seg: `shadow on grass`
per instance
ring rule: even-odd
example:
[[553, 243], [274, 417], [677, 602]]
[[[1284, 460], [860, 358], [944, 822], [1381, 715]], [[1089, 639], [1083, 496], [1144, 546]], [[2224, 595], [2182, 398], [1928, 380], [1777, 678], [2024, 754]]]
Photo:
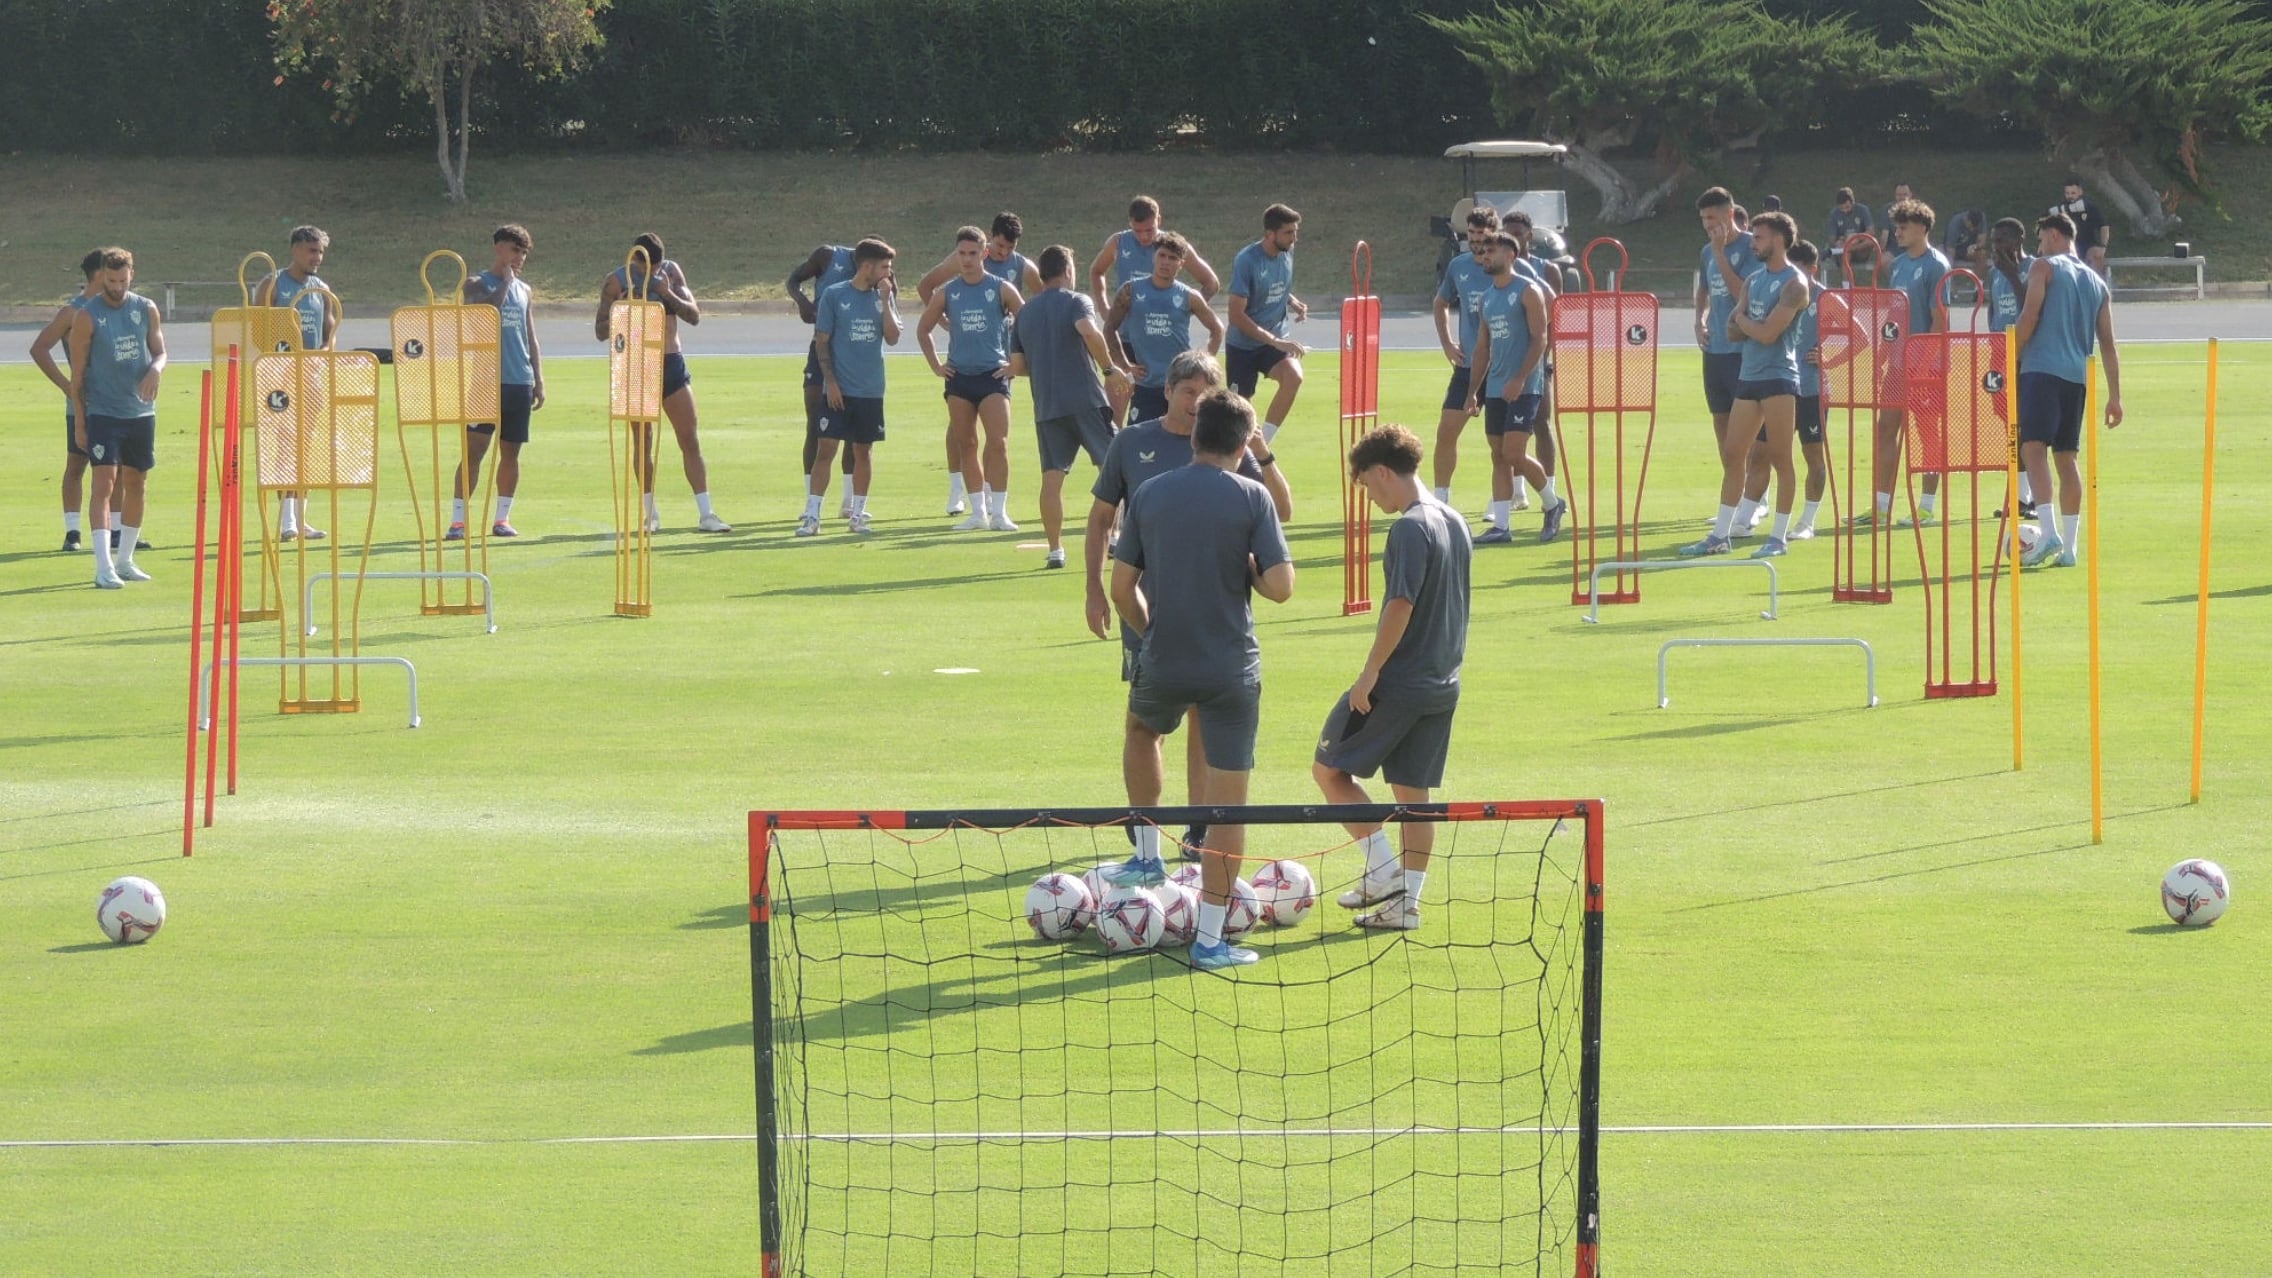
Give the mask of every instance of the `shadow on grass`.
[[44, 844], [6, 849], [6, 854], [27, 854], [93, 844], [107, 844], [158, 836], [178, 831], [179, 826], [169, 826], [157, 829], [52, 842]]
[[[1681, 913], [1714, 910], [1732, 906], [1748, 905], [1870, 886], [1905, 879], [2039, 857], [2060, 852], [2085, 850], [2095, 845], [2086, 840], [2028, 851], [1980, 858], [1951, 864], [1890, 872], [1883, 874], [1783, 891], [1702, 903], [1675, 911]], [[1973, 836], [1973, 838], [1907, 847], [1875, 855], [1921, 851], [1992, 836]]]
[[831, 597], [908, 591], [925, 589], [952, 588], [990, 581], [1021, 579], [1031, 575], [1031, 569], [1021, 568], [1009, 571], [974, 573], [957, 576], [942, 576], [890, 581], [844, 582], [756, 591], [728, 597], [739, 599], [778, 597]]
[[[51, 812], [43, 812], [0, 818], [0, 825], [12, 824], [26, 821], [58, 819], [145, 808], [172, 807], [174, 802], [170, 799], [131, 803], [113, 804], [90, 808]], [[30, 738], [0, 739], [0, 748], [42, 744], [52, 741], [73, 741], [87, 739], [109, 740], [113, 738], [89, 738], [65, 737], [61, 738]], [[171, 731], [168, 736], [179, 739], [182, 734], [178, 731]]]
[[1802, 717], [1788, 717], [1724, 721], [1694, 724], [1677, 728], [1667, 728], [1634, 733], [1615, 739], [1626, 741], [1690, 739], [1727, 735], [1786, 726], [1801, 722], [1808, 722], [1825, 716], [1817, 715]]
[[2155, 936], [2177, 934], [2204, 934], [2211, 931], [2210, 927], [2185, 926], [2171, 922], [2167, 923], [2135, 926], [2127, 929], [2130, 934], [2144, 936]]
[[[2210, 599], [2234, 599], [2272, 596], [2272, 584], [2210, 592]], [[2197, 603], [2199, 597], [2195, 594], [2190, 593], [2143, 601], [2153, 606], [2159, 606]]]
[[53, 954], [74, 954], [101, 951], [123, 951], [133, 947], [105, 940], [101, 942], [90, 942], [73, 945], [52, 947], [46, 952]]
[[[50, 877], [66, 874], [84, 874], [107, 869], [154, 865], [178, 864], [182, 858], [172, 855], [85, 866], [72, 866], [49, 870], [27, 872], [0, 876], [0, 882], [39, 877]], [[154, 833], [172, 833], [168, 830]]]
[[2004, 774], [2004, 768], [1967, 774], [1916, 779], [1829, 793], [1811, 795], [1765, 803], [1752, 804], [1621, 823], [1628, 828], [1638, 828], [1720, 816], [1734, 815], [1909, 789], [1928, 788]]
[[749, 903], [743, 902], [705, 910], [694, 919], [677, 925], [678, 930], [706, 930], [747, 927], [750, 920]]
[[651, 1046], [633, 1050], [631, 1054], [637, 1056], [673, 1055], [724, 1048], [749, 1047], [752, 1043], [752, 1023], [747, 1020], [734, 1024], [666, 1036]]

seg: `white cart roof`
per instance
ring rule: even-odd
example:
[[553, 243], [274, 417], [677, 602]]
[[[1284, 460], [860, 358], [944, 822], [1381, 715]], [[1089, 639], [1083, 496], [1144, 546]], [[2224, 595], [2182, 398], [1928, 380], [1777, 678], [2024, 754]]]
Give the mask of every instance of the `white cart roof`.
[[1566, 153], [1566, 145], [1524, 140], [1490, 140], [1458, 144], [1450, 147], [1444, 152], [1445, 158], [1489, 158], [1526, 159], [1558, 157]]

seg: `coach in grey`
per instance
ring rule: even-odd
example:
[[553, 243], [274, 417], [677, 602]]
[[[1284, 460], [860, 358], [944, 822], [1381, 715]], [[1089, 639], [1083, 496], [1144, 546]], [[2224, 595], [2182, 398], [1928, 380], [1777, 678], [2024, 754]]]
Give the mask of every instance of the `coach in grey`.
[[1054, 244], [1041, 253], [1038, 266], [1044, 287], [1019, 310], [1010, 329], [1011, 375], [1030, 379], [1042, 473], [1040, 505], [1048, 549], [1046, 566], [1061, 569], [1066, 561], [1062, 540], [1064, 480], [1077, 457], [1085, 451], [1093, 464], [1101, 466], [1113, 432], [1104, 377], [1120, 378], [1119, 389], [1126, 393], [1128, 373], [1113, 363], [1091, 299], [1072, 289], [1072, 250]]
[[[1261, 665], [1249, 598], [1254, 591], [1282, 603], [1293, 593], [1294, 567], [1274, 502], [1264, 486], [1235, 473], [1254, 428], [1253, 410], [1241, 397], [1221, 390], [1200, 401], [1192, 434], [1193, 464], [1148, 480], [1130, 499], [1116, 551], [1112, 598], [1122, 620], [1144, 637], [1128, 699], [1124, 764], [1131, 800], [1156, 802], [1162, 784], [1160, 742], [1195, 707], [1202, 726], [1211, 803], [1228, 807], [1246, 803], [1258, 723]], [[1212, 825], [1204, 849], [1200, 919], [1192, 953], [1194, 966], [1212, 968], [1253, 963], [1254, 952], [1230, 947], [1221, 939], [1234, 866], [1244, 850], [1243, 826]], [[1141, 856], [1107, 878], [1132, 882], [1162, 878], [1156, 850], [1147, 858]]]

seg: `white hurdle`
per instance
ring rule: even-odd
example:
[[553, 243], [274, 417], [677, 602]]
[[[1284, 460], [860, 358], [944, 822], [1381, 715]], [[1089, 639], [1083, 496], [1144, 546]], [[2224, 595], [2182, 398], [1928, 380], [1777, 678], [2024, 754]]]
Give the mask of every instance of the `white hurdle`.
[[1667, 664], [1670, 651], [1677, 647], [1699, 648], [1718, 647], [1851, 647], [1860, 649], [1865, 658], [1865, 708], [1876, 707], [1879, 703], [1875, 690], [1874, 653], [1867, 641], [1856, 638], [1677, 638], [1665, 641], [1660, 648], [1657, 659], [1657, 688], [1659, 709], [1670, 707], [1667, 685]]
[[1590, 608], [1583, 620], [1590, 624], [1599, 624], [1600, 578], [1606, 572], [1637, 572], [1697, 569], [1765, 569], [1769, 578], [1769, 607], [1760, 614], [1761, 619], [1773, 621], [1777, 618], [1779, 591], [1779, 574], [1771, 560], [1740, 559], [1652, 560], [1620, 561], [1598, 563], [1592, 569], [1589, 581]]
[[[419, 709], [417, 675], [414, 665], [407, 658], [391, 656], [355, 656], [351, 657], [288, 658], [239, 658], [230, 663], [236, 666], [302, 668], [341, 666], [397, 666], [406, 673], [408, 685], [409, 728], [420, 728], [422, 721]], [[206, 689], [220, 661], [206, 663], [200, 667], [198, 682], [199, 725], [202, 730], [210, 727], [210, 720], [202, 707], [206, 706]]]

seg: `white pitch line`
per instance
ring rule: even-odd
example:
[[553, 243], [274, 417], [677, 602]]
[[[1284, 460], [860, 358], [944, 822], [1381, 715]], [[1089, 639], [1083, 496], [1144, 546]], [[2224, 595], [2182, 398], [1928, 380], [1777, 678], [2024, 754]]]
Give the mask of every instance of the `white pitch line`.
[[[783, 1136], [786, 1142], [831, 1144], [973, 1142], [1050, 1142], [1129, 1139], [1324, 1138], [1466, 1135], [1533, 1135], [1540, 1130], [1532, 1127], [1506, 1128], [1319, 1128], [1195, 1129], [900, 1133], [833, 1133]], [[1602, 1127], [1603, 1135], [1761, 1135], [2045, 1132], [2272, 1131], [2272, 1121], [2143, 1122], [2055, 1122], [1631, 1125]], [[754, 1143], [753, 1133], [733, 1134], [630, 1135], [529, 1138], [308, 1137], [166, 1138], [120, 1138], [77, 1140], [0, 1140], [0, 1149], [53, 1149], [147, 1147], [379, 1146], [436, 1147], [559, 1146], [621, 1144]]]

